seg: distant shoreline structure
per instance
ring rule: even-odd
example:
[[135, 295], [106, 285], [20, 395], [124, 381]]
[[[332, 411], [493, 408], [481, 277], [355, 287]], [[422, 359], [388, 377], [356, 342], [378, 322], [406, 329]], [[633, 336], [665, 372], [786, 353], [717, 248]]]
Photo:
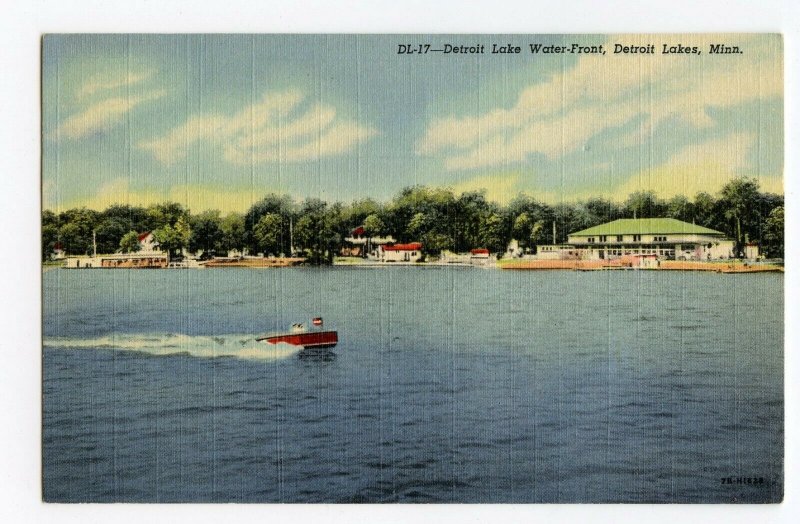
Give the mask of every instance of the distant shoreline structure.
[[[208, 211], [193, 215], [179, 203], [167, 202], [146, 208], [116, 204], [99, 213], [82, 207], [57, 214], [44, 210], [42, 216], [42, 261], [70, 258], [71, 266], [153, 267], [198, 265], [261, 266], [304, 264], [331, 265], [336, 257], [360, 257], [379, 261], [403, 263], [449, 258], [451, 263], [472, 263], [468, 254], [479, 250], [485, 257], [534, 256], [542, 258], [587, 258], [608, 258], [636, 254], [654, 254], [666, 259], [783, 259], [783, 196], [760, 192], [757, 179], [738, 178], [724, 185], [716, 196], [699, 192], [692, 200], [680, 195], [663, 201], [650, 191], [633, 192], [623, 204], [598, 197], [570, 204], [549, 205], [521, 193], [504, 207], [487, 200], [483, 191], [454, 194], [451, 189], [423, 186], [408, 187], [389, 202], [381, 203], [368, 199], [341, 205], [311, 198], [299, 203], [287, 196], [267, 195], [243, 214]], [[683, 239], [674, 237], [676, 233], [687, 233]], [[146, 252], [151, 260], [141, 260]]]

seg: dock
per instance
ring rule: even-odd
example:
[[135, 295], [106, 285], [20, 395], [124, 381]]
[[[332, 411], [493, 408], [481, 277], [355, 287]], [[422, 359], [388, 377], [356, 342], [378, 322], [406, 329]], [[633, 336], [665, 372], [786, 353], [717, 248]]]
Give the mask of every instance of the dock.
[[217, 258], [201, 263], [201, 265], [207, 268], [235, 267], [254, 268], [283, 267], [289, 267], [299, 265], [306, 261], [306, 258], [296, 257], [245, 257], [243, 258]]

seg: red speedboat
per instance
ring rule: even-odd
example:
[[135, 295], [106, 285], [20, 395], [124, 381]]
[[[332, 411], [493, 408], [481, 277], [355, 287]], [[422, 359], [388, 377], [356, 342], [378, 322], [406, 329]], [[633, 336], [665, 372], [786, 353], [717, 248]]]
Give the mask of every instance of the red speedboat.
[[289, 332], [267, 334], [256, 338], [256, 340], [273, 344], [284, 343], [301, 347], [304, 349], [322, 349], [331, 348], [337, 345], [338, 341], [338, 332], [335, 330], [326, 330], [322, 329], [322, 318], [316, 318], [312, 320], [314, 328], [309, 330], [302, 323], [294, 324]]

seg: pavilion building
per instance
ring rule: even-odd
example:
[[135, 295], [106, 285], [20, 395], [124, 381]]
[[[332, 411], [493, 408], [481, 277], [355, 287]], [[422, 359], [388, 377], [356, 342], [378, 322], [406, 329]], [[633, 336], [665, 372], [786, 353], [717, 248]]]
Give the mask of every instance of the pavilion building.
[[663, 259], [686, 260], [714, 260], [734, 258], [734, 242], [726, 237], [724, 233], [708, 228], [670, 218], [644, 218], [640, 219], [620, 219], [569, 234], [567, 243], [562, 245], [537, 245], [537, 258], [548, 259], [612, 259], [630, 255], [654, 255]]

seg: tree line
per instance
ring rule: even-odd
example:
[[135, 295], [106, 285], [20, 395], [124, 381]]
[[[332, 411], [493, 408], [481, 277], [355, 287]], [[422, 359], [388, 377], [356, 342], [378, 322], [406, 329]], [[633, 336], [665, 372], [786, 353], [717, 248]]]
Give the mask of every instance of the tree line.
[[623, 203], [596, 197], [575, 203], [547, 204], [522, 193], [504, 206], [487, 200], [483, 191], [456, 194], [448, 188], [418, 186], [406, 188], [385, 204], [368, 198], [347, 204], [326, 202], [314, 197], [298, 202], [285, 195], [269, 194], [249, 208], [244, 214], [232, 212], [223, 216], [219, 211], [209, 210], [194, 214], [178, 203], [168, 202], [147, 206], [113, 205], [102, 211], [83, 208], [70, 209], [57, 214], [49, 210], [42, 212], [42, 257], [47, 260], [57, 245], [70, 256], [92, 253], [94, 234], [98, 253], [131, 252], [138, 250], [138, 234], [151, 231], [163, 249], [176, 256], [181, 252], [202, 253], [206, 256], [225, 255], [231, 250], [269, 255], [289, 255], [291, 248], [314, 264], [329, 264], [345, 244], [345, 240], [356, 227], [363, 226], [367, 236], [392, 236], [399, 242], [420, 241], [427, 255], [437, 255], [443, 250], [462, 252], [475, 248], [487, 248], [494, 253], [502, 253], [512, 238], [518, 240], [524, 249], [535, 250], [537, 244], [564, 243], [569, 233], [620, 218], [670, 217], [721, 231], [736, 242], [736, 251], [740, 253], [745, 242], [757, 242], [768, 257], [783, 258], [783, 196], [760, 191], [756, 179], [738, 178], [727, 183], [716, 195], [700, 192], [691, 199], [681, 195], [662, 200], [652, 191], [633, 192]]

